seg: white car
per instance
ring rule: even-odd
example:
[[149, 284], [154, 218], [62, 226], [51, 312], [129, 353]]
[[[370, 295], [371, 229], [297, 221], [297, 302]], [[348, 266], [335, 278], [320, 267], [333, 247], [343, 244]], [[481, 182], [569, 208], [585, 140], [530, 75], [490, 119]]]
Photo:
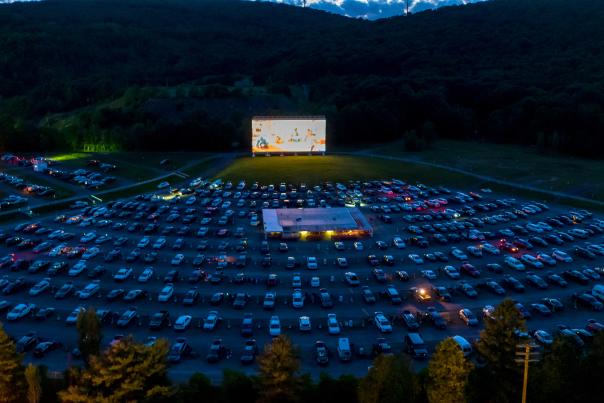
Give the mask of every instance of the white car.
[[573, 258], [570, 256], [565, 252], [558, 249], [554, 249], [552, 252], [552, 257], [558, 261], [562, 262], [569, 263], [573, 262]]
[[157, 189], [164, 189], [170, 187], [170, 183], [166, 181], [164, 181], [157, 185]]
[[297, 288], [303, 287], [302, 286], [302, 282], [301, 277], [299, 273], [294, 273], [292, 277], [292, 287]]
[[173, 328], [176, 331], [183, 331], [187, 329], [190, 325], [193, 318], [189, 315], [182, 315], [178, 317], [174, 323]]
[[269, 324], [269, 332], [270, 336], [275, 337], [279, 336], [281, 333], [281, 328], [280, 321], [278, 316], [271, 316]]
[[486, 243], [482, 243], [479, 247], [484, 251], [492, 255], [500, 255], [500, 253], [501, 253], [499, 249], [493, 245], [485, 242]]
[[85, 270], [87, 266], [85, 261], [84, 260], [80, 260], [80, 261], [70, 268], [68, 272], [68, 276], [72, 277], [76, 277], [77, 276]]
[[184, 255], [182, 254], [176, 254], [171, 261], [171, 265], [176, 266], [180, 265], [184, 260]]
[[312, 276], [310, 282], [310, 286], [313, 288], [319, 288], [320, 286], [320, 278], [316, 276]]
[[147, 282], [153, 277], [154, 273], [154, 269], [151, 267], [146, 267], [139, 275], [137, 279], [138, 283], [145, 283]]
[[304, 296], [301, 290], [299, 289], [295, 289], [292, 294], [292, 307], [298, 309], [300, 309], [304, 307]]
[[219, 319], [218, 312], [216, 311], [210, 311], [204, 320], [203, 329], [204, 330], [209, 331], [213, 331], [217, 326]]
[[92, 241], [97, 237], [96, 232], [92, 231], [93, 232], [86, 233], [80, 238], [80, 242], [83, 243], [88, 243]]
[[307, 256], [307, 268], [310, 270], [314, 270], [318, 269], [318, 265], [316, 257], [309, 256], [308, 258]]
[[301, 316], [299, 319], [299, 330], [302, 332], [310, 332], [312, 329], [310, 318], [307, 316]]
[[406, 245], [403, 239], [399, 237], [394, 237], [393, 240], [393, 244], [396, 248], [400, 249], [404, 249], [406, 246]]
[[87, 285], [87, 286], [78, 293], [78, 297], [82, 300], [85, 300], [90, 298], [99, 292], [100, 288], [100, 281], [96, 280]]
[[524, 271], [525, 269], [525, 265], [513, 256], [506, 256], [504, 260], [505, 264], [509, 267], [516, 270], [520, 271]]
[[543, 228], [538, 225], [532, 223], [528, 223], [525, 228], [529, 231], [540, 234], [544, 232]]
[[432, 270], [422, 270], [421, 272], [423, 277], [424, 277], [429, 280], [436, 280], [437, 278], [437, 277], [436, 273]]
[[50, 278], [45, 278], [34, 285], [29, 291], [29, 295], [32, 296], [36, 296], [42, 293], [50, 288]]
[[468, 256], [462, 251], [460, 249], [453, 247], [450, 252], [452, 256], [461, 261], [465, 261], [468, 260]]
[[80, 313], [85, 311], [85, 307], [79, 306], [74, 309], [68, 316], [64, 322], [68, 325], [75, 325], [77, 322]]
[[88, 249], [83, 253], [81, 258], [84, 260], [88, 260], [93, 258], [99, 254], [100, 253], [100, 249], [97, 247], [93, 247]]
[[460, 273], [455, 267], [448, 265], [442, 269], [445, 274], [452, 279], [459, 279], [460, 277]]
[[339, 324], [337, 320], [336, 314], [332, 313], [331, 313], [327, 315], [327, 321], [328, 333], [331, 335], [336, 335], [340, 334], [340, 329], [341, 331]]
[[166, 242], [166, 238], [162, 237], [159, 237], [152, 246], [152, 249], [158, 250], [162, 248], [165, 244]]
[[382, 312], [375, 312], [374, 315], [374, 321], [376, 325], [376, 326], [380, 331], [382, 333], [391, 333], [392, 331], [392, 326], [390, 322]]
[[525, 254], [521, 256], [520, 260], [526, 264], [527, 264], [537, 269], [542, 269], [544, 266], [542, 262], [541, 262], [535, 257], [529, 254]]
[[158, 296], [158, 301], [161, 302], [168, 302], [172, 297], [174, 293], [174, 288], [173, 284], [169, 283], [168, 282], [161, 290]]
[[364, 246], [362, 242], [358, 241], [357, 241], [353, 243], [354, 248], [356, 251], [360, 251], [364, 250]]
[[466, 248], [466, 249], [468, 253], [475, 257], [482, 257], [482, 249], [472, 245], [471, 245]]
[[150, 241], [150, 238], [148, 237], [144, 237], [138, 242], [137, 247], [140, 248], [144, 248], [149, 245]]
[[416, 264], [423, 264], [424, 262], [423, 258], [416, 254], [409, 254], [408, 257], [410, 260]]
[[122, 282], [128, 279], [132, 274], [132, 269], [129, 267], [122, 267], [115, 273], [113, 277], [116, 282]]

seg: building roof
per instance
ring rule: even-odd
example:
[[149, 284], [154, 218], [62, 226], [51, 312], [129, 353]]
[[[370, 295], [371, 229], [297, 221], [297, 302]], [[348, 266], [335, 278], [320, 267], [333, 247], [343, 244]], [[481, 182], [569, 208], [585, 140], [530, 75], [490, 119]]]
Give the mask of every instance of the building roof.
[[306, 231], [313, 232], [355, 230], [359, 229], [364, 230], [372, 230], [364, 215], [355, 207], [351, 208], [345, 207], [340, 208], [312, 208], [290, 209], [263, 209], [263, 220], [265, 232], [295, 232]]

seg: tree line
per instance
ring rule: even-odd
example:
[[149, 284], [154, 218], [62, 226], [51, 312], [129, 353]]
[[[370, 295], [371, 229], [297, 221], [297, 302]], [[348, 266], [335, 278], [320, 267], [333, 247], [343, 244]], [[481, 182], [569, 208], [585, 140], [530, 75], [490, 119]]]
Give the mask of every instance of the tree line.
[[[13, 342], [0, 326], [0, 402], [59, 402], [66, 403], [89, 402], [208, 402], [225, 403], [234, 402], [267, 403], [330, 402], [334, 399], [354, 403], [457, 403], [514, 402], [520, 400], [523, 366], [515, 362], [518, 345], [528, 341], [518, 334], [526, 333], [526, 324], [511, 300], [504, 300], [485, 321], [485, 325], [476, 344], [476, 356], [471, 359], [466, 357], [453, 339], [447, 337], [437, 345], [426, 369], [416, 372], [412, 368], [410, 359], [404, 354], [378, 355], [365, 376], [344, 375], [336, 379], [323, 372], [317, 381], [302, 372], [296, 346], [285, 336], [279, 336], [266, 346], [258, 358], [258, 372], [252, 376], [225, 369], [222, 384], [213, 384], [203, 373], [195, 373], [185, 384], [172, 384], [168, 377], [167, 357], [169, 346], [167, 340], [159, 339], [152, 345], [139, 344], [129, 336], [103, 350], [101, 344], [103, 338], [100, 324], [94, 308], [82, 312], [78, 319], [79, 348], [83, 356], [83, 366], [66, 369], [63, 379], [49, 378], [45, 366], [28, 364], [25, 368]], [[599, 402], [604, 391], [601, 380], [604, 373], [604, 332], [598, 332], [587, 348], [581, 348], [567, 338], [557, 337], [551, 346], [540, 349], [538, 362], [531, 363], [528, 392], [530, 402]]]
[[426, 147], [436, 137], [536, 145], [543, 149], [599, 158], [604, 141], [604, 78], [601, 67], [604, 63], [604, 10], [598, 0], [497, 0], [461, 7], [450, 7], [377, 21], [351, 19], [315, 10], [276, 4], [227, 0], [55, 0], [3, 6], [0, 10], [0, 145], [4, 149], [79, 149], [100, 150], [229, 149], [249, 146], [249, 119], [252, 114], [325, 114], [329, 120], [328, 132], [331, 144], [358, 144], [405, 139], [413, 149]]

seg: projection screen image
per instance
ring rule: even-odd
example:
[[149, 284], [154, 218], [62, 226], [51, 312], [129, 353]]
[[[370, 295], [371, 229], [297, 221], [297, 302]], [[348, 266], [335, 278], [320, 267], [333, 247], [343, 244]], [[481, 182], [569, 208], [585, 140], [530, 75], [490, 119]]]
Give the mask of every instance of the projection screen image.
[[252, 153], [291, 153], [326, 152], [326, 119], [321, 117], [305, 118], [285, 118], [257, 117], [252, 119]]

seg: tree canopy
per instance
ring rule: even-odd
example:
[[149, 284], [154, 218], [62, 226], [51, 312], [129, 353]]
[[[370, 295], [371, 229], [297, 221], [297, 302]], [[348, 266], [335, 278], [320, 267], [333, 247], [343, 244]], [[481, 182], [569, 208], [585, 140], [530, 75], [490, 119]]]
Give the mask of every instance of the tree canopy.
[[0, 147], [26, 150], [54, 148], [100, 150], [230, 149], [249, 145], [249, 117], [254, 114], [325, 114], [329, 120], [329, 142], [355, 144], [387, 141], [404, 137], [411, 147], [421, 147], [436, 136], [538, 145], [542, 148], [596, 157], [604, 144], [604, 75], [600, 66], [604, 65], [604, 10], [598, 0], [576, 0], [571, 7], [564, 0], [497, 0], [461, 7], [451, 7], [378, 21], [364, 21], [285, 5], [227, 0], [58, 0], [2, 6], [0, 15]]

